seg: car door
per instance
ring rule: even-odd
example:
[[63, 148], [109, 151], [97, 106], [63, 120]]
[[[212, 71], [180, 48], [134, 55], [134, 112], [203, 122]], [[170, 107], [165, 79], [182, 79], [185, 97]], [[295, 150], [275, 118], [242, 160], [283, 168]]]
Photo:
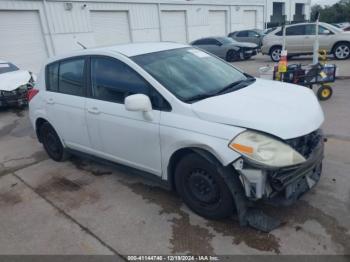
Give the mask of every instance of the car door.
[[305, 32], [305, 25], [293, 25], [295, 26], [290, 26], [286, 28], [286, 48], [289, 54], [290, 53], [299, 53], [297, 54], [309, 52], [305, 50], [304, 42], [306, 37]]
[[86, 57], [75, 57], [63, 60], [47, 65], [46, 70], [46, 89], [45, 94], [46, 110], [50, 124], [53, 126], [60, 137], [68, 147], [82, 151], [88, 151], [90, 147], [90, 143], [85, 116], [86, 88], [87, 83], [86, 78], [87, 66]]
[[[333, 42], [332, 41], [332, 35], [333, 33], [326, 28], [320, 25], [319, 26], [319, 49], [324, 49], [328, 51], [330, 51]], [[309, 24], [307, 25], [306, 25], [304, 42], [305, 50], [307, 50], [307, 52], [313, 52], [313, 47], [316, 35], [316, 25], [314, 24]]]
[[[159, 102], [160, 96], [149, 83], [144, 80], [139, 74], [126, 64], [118, 59], [104, 56], [92, 56], [90, 60], [90, 92], [86, 104], [86, 111], [88, 128], [91, 144], [94, 149], [96, 154], [104, 158], [134, 167], [154, 174], [161, 175], [161, 157], [159, 127], [160, 113]], [[151, 120], [145, 118], [143, 112], [127, 111], [124, 104], [124, 98], [130, 95], [139, 93], [149, 95], [152, 102], [153, 108]]]

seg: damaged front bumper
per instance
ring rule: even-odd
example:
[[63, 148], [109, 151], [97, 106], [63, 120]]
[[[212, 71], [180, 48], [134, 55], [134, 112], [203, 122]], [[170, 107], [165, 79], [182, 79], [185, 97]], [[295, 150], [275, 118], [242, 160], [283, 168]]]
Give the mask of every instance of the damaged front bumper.
[[18, 88], [18, 89], [11, 91], [0, 91], [0, 107], [18, 107], [25, 106], [28, 104], [27, 99], [27, 90], [29, 89], [24, 88], [22, 89]]
[[244, 188], [245, 194], [248, 199], [253, 201], [262, 200], [265, 202], [275, 205], [289, 205], [296, 201], [302, 195], [313, 187], [320, 179], [322, 168], [322, 161], [324, 153], [324, 143], [322, 134], [318, 131], [317, 136], [311, 137], [313, 143], [307, 145], [311, 148], [308, 148], [307, 160], [301, 164], [293, 166], [278, 168], [273, 168], [251, 162], [251, 161], [242, 157], [233, 163], [234, 168], [239, 172], [241, 181]]

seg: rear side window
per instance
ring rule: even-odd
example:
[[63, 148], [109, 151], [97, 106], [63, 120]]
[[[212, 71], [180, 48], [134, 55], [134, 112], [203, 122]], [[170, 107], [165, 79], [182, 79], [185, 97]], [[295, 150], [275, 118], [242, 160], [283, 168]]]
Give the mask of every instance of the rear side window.
[[49, 65], [48, 64], [46, 71], [46, 89], [50, 91], [58, 92], [58, 77], [59, 67], [59, 63], [54, 63]]
[[286, 28], [286, 34], [287, 36], [298, 35], [305, 35], [305, 27], [304, 25], [300, 25], [298, 26], [294, 26]]
[[49, 91], [57, 92], [70, 95], [83, 96], [85, 92], [85, 78], [84, 74], [85, 70], [85, 58], [76, 58], [74, 59], [65, 60], [57, 62], [51, 64], [46, 67], [46, 89]]
[[80, 58], [78, 59], [74, 59], [66, 61], [60, 62], [59, 73], [59, 92], [61, 93], [79, 96], [84, 96], [84, 78], [85, 58]]
[[126, 97], [133, 94], [144, 94], [150, 97], [154, 109], [168, 110], [170, 106], [154, 88], [136, 72], [124, 63], [116, 59], [104, 57], [91, 57], [91, 75], [92, 97], [101, 100], [118, 103], [124, 103], [125, 96]]

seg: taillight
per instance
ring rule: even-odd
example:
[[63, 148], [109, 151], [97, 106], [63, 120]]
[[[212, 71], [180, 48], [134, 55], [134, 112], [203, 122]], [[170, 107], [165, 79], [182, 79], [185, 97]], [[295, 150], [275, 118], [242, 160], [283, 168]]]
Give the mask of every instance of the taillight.
[[39, 90], [34, 88], [30, 89], [27, 91], [27, 99], [29, 103], [31, 100], [35, 95], [39, 93]]

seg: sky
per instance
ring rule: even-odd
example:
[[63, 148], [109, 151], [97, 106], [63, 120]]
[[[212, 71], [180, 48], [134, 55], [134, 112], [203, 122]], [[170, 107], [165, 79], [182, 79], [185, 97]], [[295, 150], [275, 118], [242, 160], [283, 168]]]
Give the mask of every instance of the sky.
[[340, 0], [311, 0], [313, 6], [313, 4], [327, 5], [331, 5], [339, 1]]

